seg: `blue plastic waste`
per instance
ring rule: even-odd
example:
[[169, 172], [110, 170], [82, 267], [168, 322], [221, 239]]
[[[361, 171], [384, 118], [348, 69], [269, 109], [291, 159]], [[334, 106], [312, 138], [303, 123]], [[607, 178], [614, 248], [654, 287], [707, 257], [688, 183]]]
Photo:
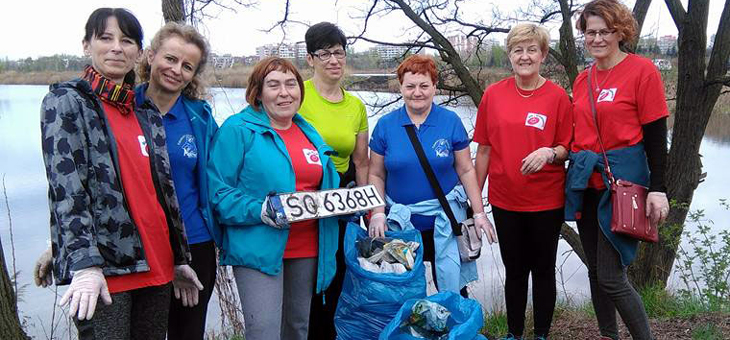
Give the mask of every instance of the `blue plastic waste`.
[[[368, 237], [367, 232], [355, 224], [349, 222], [344, 239], [344, 255], [347, 268], [342, 289], [334, 319], [335, 326], [339, 340], [358, 340], [377, 339], [385, 327], [398, 312], [404, 302], [410, 299], [422, 298], [426, 296], [426, 286], [422, 246], [416, 250], [416, 255], [413, 270], [401, 274], [368, 272], [360, 267], [357, 258], [356, 239]], [[388, 237], [397, 238], [407, 241], [415, 241], [422, 245], [421, 235], [416, 229], [406, 231], [389, 231], [384, 234]]]
[[[450, 331], [445, 339], [452, 340], [484, 340], [488, 339], [479, 333], [484, 324], [483, 312], [480, 304], [476, 300], [463, 298], [458, 294], [452, 292], [446, 291], [424, 298], [429, 301], [435, 302], [447, 308], [451, 314], [448, 319], [447, 326]], [[412, 299], [405, 302], [396, 315], [386, 327], [380, 335], [379, 340], [423, 340], [406, 333], [401, 330], [401, 324], [409, 318], [414, 304], [420, 299]]]

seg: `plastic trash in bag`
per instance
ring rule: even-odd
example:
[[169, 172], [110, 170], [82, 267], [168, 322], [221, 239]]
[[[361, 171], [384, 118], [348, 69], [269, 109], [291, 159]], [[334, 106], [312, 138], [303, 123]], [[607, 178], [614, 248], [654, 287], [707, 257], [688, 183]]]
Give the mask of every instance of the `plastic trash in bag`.
[[[479, 333], [484, 325], [483, 313], [481, 306], [476, 300], [463, 298], [458, 294], [449, 291], [445, 291], [425, 298], [425, 300], [436, 303], [447, 309], [450, 313], [446, 322], [446, 329], [448, 329], [448, 333], [433, 339], [444, 340], [486, 340], [486, 337]], [[425, 338], [412, 335], [407, 327], [405, 331], [401, 326], [413, 313], [414, 305], [421, 299], [412, 299], [405, 302], [397, 314], [386, 327], [380, 335], [379, 340], [419, 340]]]
[[[356, 240], [356, 246], [359, 256], [366, 258], [369, 262], [380, 265], [382, 270], [381, 262], [387, 262], [392, 264], [397, 263], [401, 263], [408, 270], [413, 269], [415, 255], [415, 251], [421, 244], [414, 241], [406, 242], [400, 239], [388, 237], [377, 237], [375, 238], [367, 237]], [[374, 272], [388, 272], [380, 270]], [[364, 268], [373, 268], [371, 265]]]
[[443, 306], [437, 303], [424, 299], [416, 301], [411, 309], [411, 313], [401, 325], [400, 328], [404, 333], [413, 335], [414, 337], [432, 340], [446, 339], [449, 331], [447, 324], [448, 318], [451, 313]]
[[[367, 232], [354, 223], [347, 226], [344, 242], [345, 263], [347, 268], [340, 297], [334, 319], [335, 327], [338, 335], [336, 339], [347, 340], [358, 340], [377, 339], [385, 327], [394, 317], [405, 301], [412, 299], [418, 299], [426, 296], [426, 285], [423, 258], [422, 247], [416, 250], [412, 270], [400, 274], [390, 273], [374, 273], [362, 268], [358, 260], [358, 249], [356, 245], [356, 240], [367, 238]], [[416, 229], [407, 231], [387, 231], [385, 236], [400, 239], [406, 242], [414, 241], [421, 245], [421, 235]]]

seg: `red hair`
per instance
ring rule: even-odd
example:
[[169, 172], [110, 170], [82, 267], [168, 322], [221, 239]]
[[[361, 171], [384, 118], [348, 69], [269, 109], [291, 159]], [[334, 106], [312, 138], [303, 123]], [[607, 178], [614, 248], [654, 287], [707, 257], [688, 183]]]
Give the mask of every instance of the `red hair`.
[[601, 18], [605, 21], [608, 28], [615, 29], [617, 34], [621, 37], [620, 45], [632, 44], [636, 41], [638, 34], [638, 24], [629, 8], [625, 5], [616, 0], [593, 0], [587, 4], [580, 13], [576, 23], [576, 28], [585, 34], [588, 16], [597, 16]]
[[263, 91], [263, 85], [265, 77], [270, 73], [274, 71], [279, 71], [285, 73], [292, 73], [296, 78], [300, 91], [302, 100], [304, 97], [304, 86], [302, 77], [294, 65], [289, 61], [285, 59], [277, 57], [268, 57], [257, 63], [248, 79], [248, 84], [246, 90], [246, 100], [256, 111], [260, 111], [260, 107], [261, 101], [258, 99]]
[[432, 58], [420, 55], [411, 55], [400, 64], [397, 69], [397, 76], [400, 83], [402, 83], [405, 73], [422, 74], [430, 76], [433, 84], [437, 84], [437, 72], [435, 63]]

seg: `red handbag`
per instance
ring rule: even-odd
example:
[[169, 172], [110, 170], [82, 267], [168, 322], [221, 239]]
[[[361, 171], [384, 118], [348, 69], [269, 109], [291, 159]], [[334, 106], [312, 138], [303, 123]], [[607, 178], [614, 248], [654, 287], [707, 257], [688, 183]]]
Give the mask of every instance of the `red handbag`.
[[637, 239], [642, 241], [655, 243], [659, 241], [657, 228], [646, 215], [646, 203], [648, 192], [648, 188], [625, 180], [614, 178], [608, 160], [602, 141], [598, 127], [597, 113], [591, 80], [591, 70], [589, 70], [587, 79], [588, 87], [589, 101], [597, 131], [598, 138], [605, 164], [606, 174], [609, 179], [612, 209], [611, 232]]

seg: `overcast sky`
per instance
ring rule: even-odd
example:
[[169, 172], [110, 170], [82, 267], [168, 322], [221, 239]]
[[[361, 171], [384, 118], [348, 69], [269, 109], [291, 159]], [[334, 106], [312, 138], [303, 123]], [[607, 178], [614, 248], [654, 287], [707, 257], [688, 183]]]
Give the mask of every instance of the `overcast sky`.
[[[6, 0], [3, 5], [0, 17], [0, 58], [13, 59], [61, 54], [82, 55], [81, 42], [85, 20], [95, 8], [122, 6], [132, 11], [143, 24], [146, 45], [158, 28], [164, 24], [159, 0], [128, 0], [122, 1], [100, 0]], [[255, 48], [263, 44], [280, 42], [284, 39], [290, 42], [303, 40], [306, 25], [293, 23], [288, 26], [286, 38], [279, 28], [270, 33], [262, 32], [283, 17], [284, 0], [261, 0], [256, 8], [238, 8], [236, 13], [222, 9], [211, 11], [215, 18], [207, 19], [199, 28], [210, 41], [213, 51], [220, 54], [247, 55], [255, 54]], [[309, 24], [325, 21], [336, 23], [349, 35], [354, 35], [362, 31], [362, 21], [354, 19], [369, 2], [365, 0], [293, 0], [290, 18]], [[371, 23], [368, 36], [377, 40], [404, 41], [409, 37], [403, 33], [410, 23], [401, 13]], [[642, 34], [677, 35], [677, 31], [663, 1], [653, 0]], [[501, 1], [497, 0], [481, 0], [466, 12], [488, 21], [494, 6], [503, 11], [509, 11], [530, 1], [524, 0]], [[724, 0], [709, 0], [711, 4], [708, 32], [715, 33]], [[359, 41], [354, 47], [359, 50], [365, 49], [371, 45]], [[631, 8], [635, 0], [626, 0], [627, 5]], [[557, 39], [557, 28], [551, 28], [552, 33]], [[496, 40], [504, 40], [504, 35], [495, 35]]]

